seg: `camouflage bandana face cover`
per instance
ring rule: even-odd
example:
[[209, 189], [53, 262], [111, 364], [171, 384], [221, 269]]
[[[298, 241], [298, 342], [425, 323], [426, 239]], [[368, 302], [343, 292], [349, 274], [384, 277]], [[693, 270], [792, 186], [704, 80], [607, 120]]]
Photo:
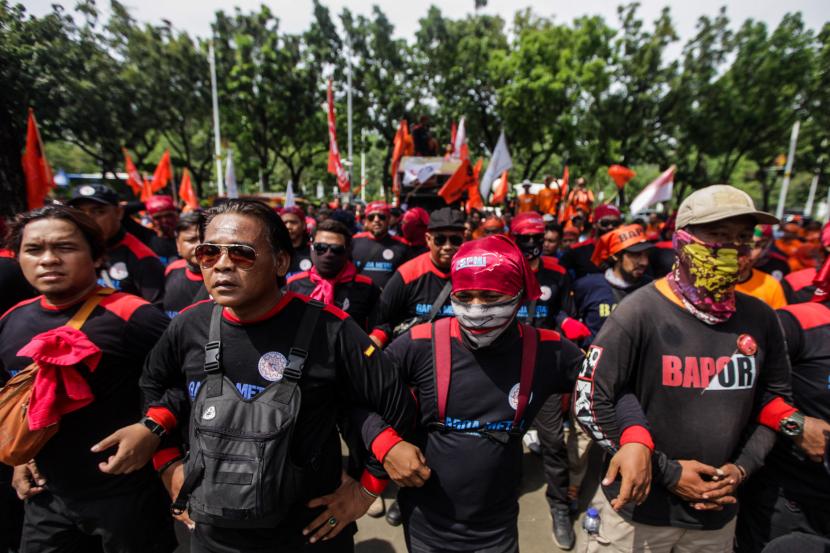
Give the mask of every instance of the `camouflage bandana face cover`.
[[668, 281], [672, 289], [682, 300], [686, 308], [698, 319], [710, 325], [726, 322], [735, 311], [735, 287], [739, 278], [739, 258], [748, 256], [750, 249], [748, 245], [729, 243], [709, 243], [702, 241], [683, 229], [678, 229], [674, 236], [673, 243], [677, 258], [672, 271], [668, 276]]

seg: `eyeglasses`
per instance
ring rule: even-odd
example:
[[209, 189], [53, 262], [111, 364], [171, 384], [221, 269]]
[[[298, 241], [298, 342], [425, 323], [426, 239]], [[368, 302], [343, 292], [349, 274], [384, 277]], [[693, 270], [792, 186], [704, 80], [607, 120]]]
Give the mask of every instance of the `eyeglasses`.
[[463, 236], [454, 234], [452, 235], [437, 234], [432, 236], [432, 239], [435, 245], [440, 247], [445, 245], [449, 241], [450, 245], [457, 247], [463, 243]]
[[319, 255], [323, 255], [329, 251], [335, 255], [342, 255], [346, 253], [346, 248], [344, 245], [324, 243], [314, 243], [313, 246], [315, 252]]
[[516, 236], [516, 241], [521, 242], [528, 243], [536, 241], [542, 241], [544, 238], [544, 234], [520, 234]]
[[385, 214], [381, 213], [374, 213], [367, 215], [366, 218], [369, 221], [374, 221], [372, 220], [378, 219], [381, 221], [386, 221], [387, 217]]
[[605, 228], [615, 228], [619, 227], [622, 223], [622, 221], [618, 219], [599, 219], [596, 224], [598, 227]]
[[218, 262], [224, 252], [233, 264], [243, 270], [248, 270], [252, 268], [257, 258], [257, 251], [252, 247], [247, 245], [237, 244], [222, 244], [202, 243], [195, 248], [194, 254], [200, 266], [205, 269], [210, 269]]

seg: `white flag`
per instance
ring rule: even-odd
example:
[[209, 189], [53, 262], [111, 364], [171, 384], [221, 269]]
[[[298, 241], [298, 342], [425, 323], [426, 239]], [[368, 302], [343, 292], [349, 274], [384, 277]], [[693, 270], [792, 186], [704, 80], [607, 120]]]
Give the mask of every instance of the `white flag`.
[[235, 175], [233, 160], [232, 150], [228, 149], [228, 153], [226, 167], [225, 182], [227, 193], [227, 197], [233, 199], [239, 197], [237, 182]]
[[630, 205], [631, 212], [635, 214], [657, 203], [671, 200], [673, 192], [674, 173], [676, 168], [673, 164], [672, 166], [644, 188], [635, 198]]
[[479, 184], [481, 198], [487, 201], [491, 192], [492, 184], [503, 172], [512, 168], [512, 159], [509, 152], [503, 130], [492, 153], [491, 158], [484, 175], [481, 179]]
[[461, 116], [456, 133], [455, 141], [453, 145], [452, 159], [461, 159], [465, 158], [466, 140], [465, 117]]
[[293, 181], [289, 179], [287, 186], [284, 204], [284, 207], [292, 207], [296, 205], [295, 197], [293, 189]]

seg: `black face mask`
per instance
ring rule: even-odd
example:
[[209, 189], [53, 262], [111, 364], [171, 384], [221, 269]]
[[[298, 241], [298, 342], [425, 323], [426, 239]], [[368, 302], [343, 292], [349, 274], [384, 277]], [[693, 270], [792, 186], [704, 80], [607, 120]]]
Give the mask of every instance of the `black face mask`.
[[333, 278], [342, 270], [346, 263], [347, 259], [347, 253], [335, 254], [329, 250], [322, 254], [317, 253], [312, 247], [311, 255], [311, 259], [319, 274], [325, 278]]
[[535, 238], [531, 240], [521, 240], [516, 243], [522, 252], [526, 259], [531, 260], [538, 258], [542, 253], [544, 239], [543, 238]]

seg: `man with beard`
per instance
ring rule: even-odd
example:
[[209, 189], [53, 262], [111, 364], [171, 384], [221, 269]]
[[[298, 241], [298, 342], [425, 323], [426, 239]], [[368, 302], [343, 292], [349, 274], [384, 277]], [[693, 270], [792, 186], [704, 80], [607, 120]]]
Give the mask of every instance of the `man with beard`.
[[603, 269], [605, 273], [589, 274], [576, 281], [573, 286], [573, 293], [576, 317], [587, 325], [593, 338], [602, 326], [623, 298], [652, 280], [646, 273], [649, 266], [649, 254], [654, 244], [648, 241], [642, 228], [638, 225], [626, 225], [613, 230], [601, 236], [595, 245], [592, 263]]
[[384, 201], [373, 201], [366, 206], [364, 227], [367, 231], [356, 234], [353, 241], [353, 258], [358, 271], [371, 278], [382, 290], [398, 268], [408, 259], [409, 253], [408, 243], [400, 237], [388, 234], [391, 214], [389, 206]]
[[69, 205], [78, 208], [94, 219], [102, 231], [107, 247], [105, 259], [99, 270], [99, 284], [121, 291], [139, 296], [150, 302], [160, 302], [163, 296], [164, 278], [164, 267], [156, 254], [135, 236], [125, 230], [122, 226], [123, 209], [119, 204], [117, 193], [104, 184], [81, 185], [73, 190]]
[[617, 207], [610, 204], [601, 204], [594, 210], [593, 227], [590, 238], [573, 245], [563, 253], [560, 259], [561, 264], [570, 272], [573, 279], [577, 280], [588, 274], [601, 272], [599, 268], [591, 262], [596, 241], [604, 235], [622, 224], [622, 216], [620, 211]]
[[358, 274], [354, 265], [350, 260], [351, 236], [347, 228], [340, 222], [330, 219], [320, 223], [317, 227], [312, 245], [311, 258], [313, 265], [309, 271], [296, 274], [288, 279], [286, 290], [306, 295], [327, 305], [334, 305], [347, 313], [367, 332], [373, 327], [375, 320], [375, 311], [381, 291], [368, 277]]
[[198, 262], [195, 256], [195, 250], [199, 243], [199, 233], [203, 218], [202, 212], [197, 210], [186, 213], [180, 217], [176, 226], [176, 245], [178, 254], [180, 258], [169, 265], [165, 271], [165, 293], [163, 303], [164, 310], [170, 318], [174, 317], [184, 308], [202, 299], [207, 299], [208, 295], [206, 291]]
[[463, 244], [452, 261], [452, 304], [456, 315], [428, 324], [417, 325], [395, 340], [385, 352], [394, 360], [418, 399], [419, 413], [415, 442], [429, 459], [433, 475], [420, 490], [402, 489], [399, 494], [408, 551], [415, 553], [462, 551], [509, 553], [518, 551], [518, 500], [522, 471], [522, 436], [549, 395], [568, 391], [582, 357], [581, 350], [555, 332], [519, 324], [515, 317], [520, 305], [539, 298], [541, 291], [522, 253], [510, 239], [499, 234]]
[[280, 211], [280, 215], [288, 231], [291, 241], [293, 249], [292, 259], [286, 277], [309, 270], [312, 266], [309, 241], [309, 237], [306, 224], [306, 216], [304, 210], [297, 206], [284, 207]]

